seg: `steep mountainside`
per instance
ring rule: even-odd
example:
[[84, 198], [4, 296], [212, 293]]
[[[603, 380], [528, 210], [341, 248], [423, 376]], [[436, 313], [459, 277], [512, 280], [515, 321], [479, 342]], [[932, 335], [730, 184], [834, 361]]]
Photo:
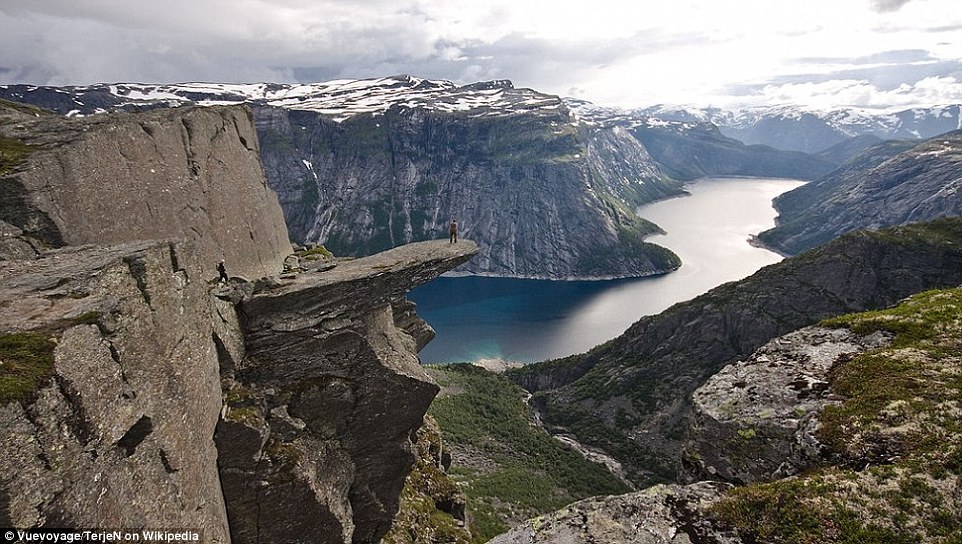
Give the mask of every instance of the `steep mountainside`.
[[819, 157], [792, 151], [786, 151], [763, 145], [747, 145], [733, 138], [723, 135], [716, 126], [707, 120], [688, 116], [680, 118], [670, 114], [663, 116], [656, 110], [630, 110], [596, 106], [588, 102], [565, 98], [565, 102], [583, 123], [601, 127], [620, 127], [628, 131], [646, 147], [653, 158], [666, 173], [678, 179], [691, 180], [705, 176], [764, 176], [803, 179], [815, 179], [830, 171], [840, 162], [831, 156]]
[[573, 433], [582, 442], [602, 448], [623, 464], [636, 483], [676, 479], [683, 423], [690, 411], [689, 394], [731, 359], [746, 356], [772, 338], [831, 315], [890, 305], [909, 294], [931, 287], [958, 285], [962, 280], [962, 219], [943, 219], [931, 223], [875, 232], [865, 231], [850, 234], [820, 248], [763, 269], [743, 281], [723, 285], [691, 301], [677, 305], [656, 316], [642, 318], [620, 336], [582, 355], [527, 366], [509, 375], [532, 393], [546, 423]]
[[840, 165], [867, 149], [882, 142], [882, 139], [873, 135], [860, 135], [848, 139], [840, 143], [821, 151], [816, 155]]
[[678, 179], [691, 180], [701, 177], [719, 175], [778, 177], [808, 180], [817, 178], [831, 171], [837, 163], [832, 157], [819, 157], [799, 152], [785, 151], [762, 145], [747, 145], [735, 139], [723, 135], [716, 126], [706, 123], [651, 122], [631, 128], [631, 132], [648, 150], [651, 155], [668, 174]]
[[779, 213], [778, 226], [759, 235], [760, 241], [782, 252], [794, 254], [826, 242], [845, 232], [861, 228], [875, 228], [928, 220], [944, 216], [956, 216], [962, 213], [962, 131], [956, 131], [919, 143], [911, 141], [889, 141], [868, 149], [831, 174], [817, 181], [780, 196], [774, 202]]
[[464, 271], [512, 276], [559, 278], [582, 277], [639, 276], [672, 270], [679, 262], [669, 251], [641, 241], [658, 228], [636, 217], [632, 210], [641, 203], [680, 193], [679, 184], [665, 177], [639, 143], [625, 133], [574, 125], [563, 107], [502, 116], [480, 115], [477, 111], [447, 112], [392, 107], [378, 116], [361, 115], [339, 122], [311, 113], [278, 109], [259, 110], [257, 116], [266, 170], [280, 196], [294, 239], [323, 243], [337, 254], [366, 254], [401, 243], [444, 236], [450, 219], [458, 219], [463, 235], [478, 241], [482, 252]]

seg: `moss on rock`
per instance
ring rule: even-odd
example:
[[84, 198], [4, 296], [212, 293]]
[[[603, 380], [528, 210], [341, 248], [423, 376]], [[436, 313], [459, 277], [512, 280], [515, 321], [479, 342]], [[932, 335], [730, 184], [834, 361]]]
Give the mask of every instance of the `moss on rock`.
[[847, 327], [865, 335], [880, 329], [896, 334], [891, 346], [839, 361], [831, 374], [831, 390], [843, 397], [840, 405], [827, 407], [820, 416], [819, 439], [826, 445], [830, 465], [800, 477], [737, 489], [713, 508], [716, 515], [751, 540], [762, 542], [810, 543], [819, 542], [861, 543], [956, 543], [962, 541], [962, 507], [956, 499], [962, 490], [962, 392], [962, 288], [922, 292], [891, 309], [849, 315], [824, 321], [823, 326]]
[[28, 331], [0, 335], [0, 405], [5, 405], [11, 402], [25, 400], [38, 390], [43, 383], [53, 375], [55, 339], [49, 333], [37, 331]]

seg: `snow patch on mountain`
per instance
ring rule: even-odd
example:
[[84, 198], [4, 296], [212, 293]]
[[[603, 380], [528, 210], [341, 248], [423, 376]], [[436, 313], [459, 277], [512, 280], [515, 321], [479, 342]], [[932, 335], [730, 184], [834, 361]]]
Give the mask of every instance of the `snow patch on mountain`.
[[461, 112], [473, 116], [506, 116], [535, 111], [554, 110], [565, 107], [560, 98], [528, 89], [518, 89], [508, 80], [490, 81], [461, 86], [449, 81], [431, 80], [408, 76], [393, 76], [373, 79], [345, 79], [309, 84], [279, 84], [267, 83], [245, 84], [197, 83], [161, 84], [119, 83], [105, 86], [73, 87], [70, 91], [77, 93], [103, 90], [120, 99], [120, 107], [158, 104], [172, 106], [188, 104], [206, 105], [220, 105], [245, 103], [316, 112], [340, 121], [362, 114], [380, 114], [393, 107], [418, 108], [446, 112]]

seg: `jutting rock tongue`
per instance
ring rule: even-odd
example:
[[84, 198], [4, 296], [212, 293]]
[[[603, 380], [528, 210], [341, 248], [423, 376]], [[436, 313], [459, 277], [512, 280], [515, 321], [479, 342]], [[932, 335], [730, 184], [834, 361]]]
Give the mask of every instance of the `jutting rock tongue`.
[[330, 271], [300, 274], [289, 284], [256, 294], [238, 306], [246, 356], [223, 376], [227, 413], [218, 426], [216, 436], [222, 485], [234, 543], [292, 542], [311, 534], [310, 542], [377, 542], [389, 530], [403, 483], [414, 462], [410, 439], [439, 389], [418, 364], [417, 351], [421, 342], [404, 331], [425, 329], [413, 323], [405, 292], [468, 260], [479, 248], [470, 240], [451, 245], [445, 240], [411, 244], [366, 258], [342, 262]]

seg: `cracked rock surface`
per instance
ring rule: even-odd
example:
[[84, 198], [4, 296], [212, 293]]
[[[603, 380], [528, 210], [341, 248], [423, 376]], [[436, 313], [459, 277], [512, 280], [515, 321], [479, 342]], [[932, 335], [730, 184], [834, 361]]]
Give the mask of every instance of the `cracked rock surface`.
[[591, 498], [574, 503], [563, 509], [528, 521], [512, 530], [491, 540], [488, 544], [562, 544], [591, 543], [622, 544], [739, 544], [743, 542], [734, 535], [715, 527], [707, 521], [704, 512], [713, 502], [717, 501], [729, 486], [711, 481], [686, 486], [670, 485], [659, 485], [634, 493], [616, 496]]
[[693, 404], [683, 462], [689, 478], [722, 480], [742, 484], [776, 479], [797, 474], [820, 460], [821, 446], [814, 434], [818, 424], [818, 415], [825, 406], [841, 402], [829, 389], [829, 374], [834, 365], [860, 353], [887, 345], [892, 336], [881, 332], [862, 337], [846, 329], [834, 329], [812, 326], [776, 338], [759, 349], [747, 359], [727, 366], [694, 392], [692, 399]]

